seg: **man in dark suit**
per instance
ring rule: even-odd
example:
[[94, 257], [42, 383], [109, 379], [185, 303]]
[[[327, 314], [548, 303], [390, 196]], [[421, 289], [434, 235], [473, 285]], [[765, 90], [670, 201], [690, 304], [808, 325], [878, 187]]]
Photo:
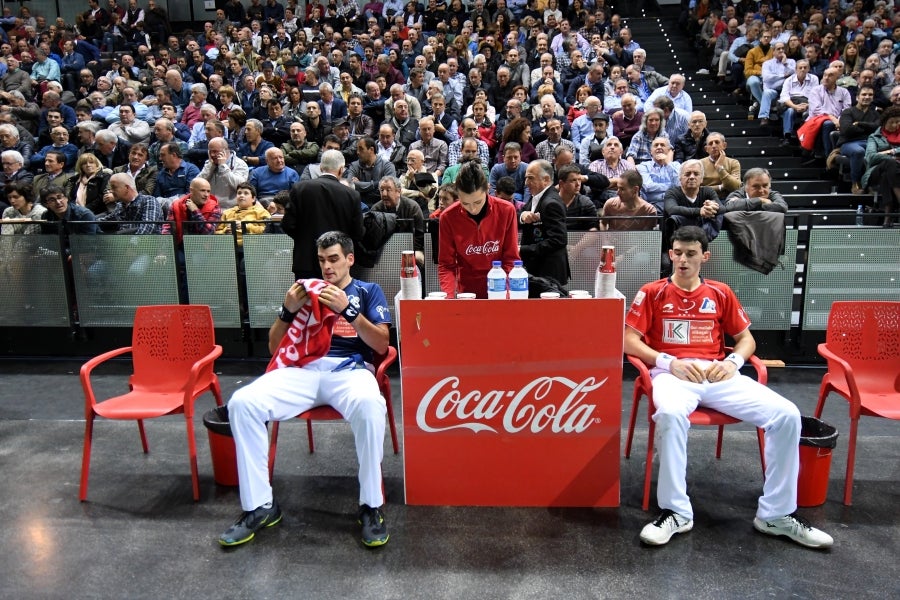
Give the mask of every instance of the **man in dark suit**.
[[343, 231], [357, 244], [364, 234], [360, 194], [340, 180], [345, 166], [345, 158], [339, 150], [325, 150], [320, 164], [321, 176], [315, 179], [300, 182], [294, 185], [290, 193], [290, 200], [281, 223], [283, 231], [294, 240], [293, 267], [295, 278], [322, 278], [322, 270], [319, 266], [315, 240], [323, 233], [334, 230]]
[[551, 278], [557, 281], [560, 285], [565, 286], [570, 274], [567, 251], [566, 210], [557, 190], [552, 186], [554, 173], [552, 164], [545, 160], [534, 160], [527, 166], [525, 177], [525, 184], [531, 192], [531, 200], [525, 204], [519, 216], [520, 229], [522, 233], [520, 252], [525, 267], [530, 275]]
[[317, 102], [321, 111], [321, 117], [328, 125], [337, 119], [346, 118], [348, 115], [348, 108], [346, 103], [334, 93], [331, 85], [323, 82], [319, 87], [321, 97]]

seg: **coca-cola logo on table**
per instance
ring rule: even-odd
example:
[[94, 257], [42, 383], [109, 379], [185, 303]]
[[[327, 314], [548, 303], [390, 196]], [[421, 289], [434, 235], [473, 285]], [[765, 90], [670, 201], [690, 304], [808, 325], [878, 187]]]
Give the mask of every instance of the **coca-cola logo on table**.
[[475, 245], [471, 244], [467, 246], [465, 253], [467, 255], [486, 255], [499, 253], [500, 249], [500, 244], [499, 240], [490, 240], [481, 245]]
[[603, 387], [608, 379], [597, 380], [591, 376], [579, 382], [565, 377], [537, 377], [517, 390], [461, 390], [459, 377], [449, 376], [437, 382], [424, 394], [417, 408], [416, 423], [422, 431], [432, 433], [458, 429], [468, 429], [474, 432], [486, 431], [499, 434], [498, 427], [509, 433], [531, 432], [540, 433], [549, 428], [552, 433], [582, 433], [599, 420], [594, 417], [597, 405], [588, 403], [587, 396]]

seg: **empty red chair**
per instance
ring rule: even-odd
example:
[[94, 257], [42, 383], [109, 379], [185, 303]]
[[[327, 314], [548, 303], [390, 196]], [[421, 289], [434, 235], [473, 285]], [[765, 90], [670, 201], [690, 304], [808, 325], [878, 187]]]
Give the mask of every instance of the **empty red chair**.
[[[633, 403], [626, 442], [625, 457], [629, 459], [640, 399], [643, 395], [648, 397], [648, 420], [649, 424], [647, 456], [645, 472], [642, 507], [645, 511], [649, 509], [654, 444], [655, 424], [653, 417], [656, 411], [652, 395], [652, 381], [649, 368], [642, 360], [634, 356], [626, 355], [628, 361], [638, 369], [639, 373], [634, 386]], [[716, 459], [720, 458], [722, 445], [724, 425], [739, 423], [740, 419], [735, 418], [709, 408], [699, 407], [689, 417], [690, 424], [700, 426], [718, 426], [718, 432], [716, 450]], [[757, 380], [764, 386], [767, 382], [767, 368], [756, 356], [751, 356], [747, 362], [757, 370]], [[763, 474], [765, 477], [764, 432], [757, 427], [758, 442]], [[730, 348], [725, 351], [730, 352]]]
[[862, 415], [899, 420], [900, 416], [900, 302], [843, 301], [833, 303], [829, 317], [825, 343], [818, 345], [818, 353], [827, 360], [828, 372], [822, 377], [815, 417], [821, 417], [826, 397], [832, 391], [849, 401], [850, 427], [844, 499], [844, 505], [851, 505], [853, 476], [859, 419]]
[[[387, 351], [383, 356], [375, 355], [373, 362], [376, 369], [375, 377], [382, 395], [385, 399], [389, 426], [391, 434], [394, 453], [398, 454], [399, 450], [392, 400], [390, 381], [386, 372], [388, 367], [396, 361], [398, 355], [395, 347], [389, 346]], [[310, 453], [314, 453], [314, 441], [312, 427], [312, 420], [340, 420], [344, 417], [336, 410], [330, 406], [325, 405], [315, 407], [298, 415], [297, 418], [305, 419], [307, 423], [308, 444]], [[279, 424], [276, 420], [272, 425], [269, 454], [269, 467], [270, 479], [273, 473], [277, 449], [277, 441], [279, 429]]]
[[[94, 418], [98, 416], [110, 419], [137, 420], [144, 454], [149, 452], [143, 420], [182, 412], [185, 418], [194, 500], [199, 500], [199, 483], [193, 419], [195, 400], [207, 391], [213, 392], [217, 405], [222, 405], [221, 391], [218, 379], [213, 369], [214, 360], [222, 354], [222, 347], [215, 344], [213, 320], [209, 307], [200, 305], [139, 306], [136, 311], [131, 346], [117, 349], [93, 358], [82, 366], [80, 375], [85, 397], [85, 416], [86, 420], [79, 500], [85, 501], [87, 494]], [[129, 379], [130, 392], [101, 401], [96, 400], [90, 377], [95, 368], [110, 359], [131, 352], [134, 372]]]

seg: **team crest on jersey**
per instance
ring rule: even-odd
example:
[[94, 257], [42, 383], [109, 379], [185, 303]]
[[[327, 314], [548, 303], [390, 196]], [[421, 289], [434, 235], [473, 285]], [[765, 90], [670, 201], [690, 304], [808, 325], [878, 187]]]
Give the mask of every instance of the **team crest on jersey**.
[[643, 301], [645, 297], [645, 292], [641, 291], [639, 291], [636, 295], [634, 299], [633, 304], [635, 306], [640, 306]]
[[716, 314], [716, 303], [711, 298], [705, 297], [702, 302], [700, 308], [699, 306], [698, 312], [703, 313]]
[[662, 313], [670, 313], [674, 312], [674, 307], [673, 303], [668, 303], [664, 304], [661, 310]]

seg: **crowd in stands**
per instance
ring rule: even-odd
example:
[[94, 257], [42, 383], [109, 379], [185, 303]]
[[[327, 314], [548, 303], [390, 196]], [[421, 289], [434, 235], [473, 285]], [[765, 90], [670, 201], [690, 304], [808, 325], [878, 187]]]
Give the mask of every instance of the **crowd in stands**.
[[[317, 177], [323, 151], [338, 149], [347, 161], [343, 179], [359, 192], [365, 207], [398, 205], [378, 184], [385, 179], [400, 184], [400, 197], [414, 201], [424, 217], [438, 218], [462, 161], [479, 161], [490, 180], [490, 193], [522, 206], [531, 199], [524, 172], [531, 161], [549, 161], [574, 229], [655, 227], [655, 222], [604, 219], [607, 205], [619, 216], [673, 215], [686, 164], [699, 166], [702, 186], [712, 188], [716, 210], [688, 205], [675, 213], [720, 223], [729, 195], [743, 189], [740, 163], [726, 155], [726, 138], [707, 129], [705, 114], [695, 111], [682, 74], [656, 72], [652, 59], [603, 0], [428, 0], [424, 2], [334, 0], [330, 3], [229, 0], [200, 31], [173, 32], [164, 9], [151, 0], [90, 0], [74, 24], [5, 5], [0, 23], [0, 155], [0, 208], [9, 224], [50, 214], [45, 195], [65, 195], [67, 206], [57, 219], [97, 219], [105, 231], [121, 219], [170, 221], [180, 236], [182, 220], [199, 232], [223, 231], [213, 220], [265, 216], [249, 207], [240, 185], [250, 183], [258, 203], [277, 219], [279, 208], [271, 199], [298, 181]], [[826, 156], [834, 149], [850, 159], [854, 191], [879, 189], [886, 208], [896, 205], [897, 161], [891, 159], [900, 147], [900, 73], [894, 66], [900, 49], [900, 18], [883, 2], [829, 0], [824, 8], [819, 3], [690, 1], [681, 22], [697, 39], [700, 70], [753, 100], [753, 111], [766, 125], [780, 114], [787, 144], [800, 124], [817, 121], [815, 155]]]

